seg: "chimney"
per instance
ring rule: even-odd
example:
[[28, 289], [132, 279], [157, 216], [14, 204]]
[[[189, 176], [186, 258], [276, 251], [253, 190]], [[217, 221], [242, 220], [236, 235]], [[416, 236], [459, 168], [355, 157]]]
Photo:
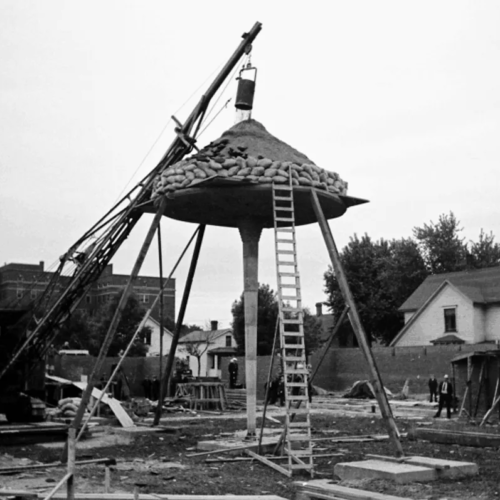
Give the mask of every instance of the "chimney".
[[316, 303], [316, 314], [318, 317], [322, 316], [322, 305], [324, 305], [320, 302]]
[[39, 264], [40, 269], [43, 273], [44, 269], [44, 261], [40, 261]]
[[215, 331], [218, 330], [218, 321], [214, 320], [213, 320], [209, 323], [211, 323], [211, 331]]

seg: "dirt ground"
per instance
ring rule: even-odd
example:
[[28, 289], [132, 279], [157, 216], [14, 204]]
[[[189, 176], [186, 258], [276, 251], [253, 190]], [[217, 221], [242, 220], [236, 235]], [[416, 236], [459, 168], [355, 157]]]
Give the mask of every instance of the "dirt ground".
[[[291, 479], [256, 461], [214, 462], [217, 458], [231, 458], [228, 454], [215, 453], [207, 456], [193, 457], [187, 456], [196, 452], [197, 442], [204, 440], [222, 439], [247, 427], [244, 413], [219, 416], [209, 414], [183, 417], [173, 415], [162, 420], [163, 429], [153, 431], [144, 426], [131, 433], [111, 428], [96, 434], [94, 438], [78, 447], [77, 460], [96, 458], [115, 458], [118, 462], [111, 472], [111, 492], [132, 492], [136, 485], [141, 492], [169, 494], [237, 494], [242, 495], [275, 494], [291, 500], [295, 497], [296, 481], [308, 481], [309, 475], [296, 475]], [[486, 500], [499, 498], [500, 476], [498, 449], [465, 447], [402, 439], [404, 454], [476, 462], [480, 471], [479, 476], [458, 480], [441, 480], [428, 483], [414, 483], [402, 485], [383, 480], [365, 480], [348, 483], [337, 481], [332, 472], [336, 463], [365, 459], [367, 454], [394, 455], [394, 447], [389, 440], [349, 443], [328, 442], [331, 437], [382, 434], [387, 433], [380, 416], [363, 413], [344, 415], [320, 408], [312, 413], [313, 437], [326, 439], [315, 441], [315, 453], [338, 455], [316, 459], [316, 478], [329, 479], [342, 485], [415, 499], [471, 499]], [[29, 460], [47, 463], [60, 460], [61, 445], [40, 445], [0, 447], [0, 467], [26, 464]], [[26, 488], [42, 493], [47, 493], [66, 472], [63, 468], [35, 472], [30, 471], [15, 475], [0, 476], [0, 485], [7, 487]], [[104, 492], [104, 467], [100, 465], [78, 467], [76, 483], [77, 492]], [[479, 431], [477, 426], [469, 426], [456, 420], [433, 420], [428, 411], [427, 417], [395, 417], [400, 433], [407, 433], [413, 425], [424, 425], [457, 428]], [[482, 432], [500, 432], [496, 424], [480, 430]], [[267, 421], [265, 427], [279, 429], [280, 425]], [[272, 415], [283, 422], [283, 411]]]

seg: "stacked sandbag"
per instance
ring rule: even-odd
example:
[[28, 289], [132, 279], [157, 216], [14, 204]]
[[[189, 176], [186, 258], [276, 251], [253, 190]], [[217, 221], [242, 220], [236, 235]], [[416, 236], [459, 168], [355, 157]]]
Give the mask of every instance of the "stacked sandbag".
[[[214, 178], [226, 178], [263, 184], [289, 184], [291, 175], [292, 185], [311, 187], [341, 195], [347, 194], [347, 183], [340, 178], [338, 174], [319, 167], [302, 155], [269, 134], [258, 122], [250, 121], [248, 125], [237, 126], [227, 132], [223, 136], [195, 154], [168, 167], [156, 179], [153, 191], [153, 197], [171, 193], [178, 190], [196, 186], [202, 180]], [[266, 156], [257, 152], [264, 151]]]
[[66, 418], [72, 418], [76, 416], [76, 413], [81, 402], [81, 398], [74, 397], [72, 398], [66, 398], [59, 400], [57, 410], [58, 416]]

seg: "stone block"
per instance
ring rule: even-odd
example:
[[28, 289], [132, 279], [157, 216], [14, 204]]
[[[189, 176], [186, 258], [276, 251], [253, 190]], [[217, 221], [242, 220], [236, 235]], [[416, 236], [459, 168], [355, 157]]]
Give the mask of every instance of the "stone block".
[[355, 462], [339, 463], [334, 466], [334, 474], [343, 480], [376, 479], [384, 479], [394, 481], [398, 483], [406, 483], [416, 481], [423, 482], [437, 480], [437, 475], [436, 470], [419, 465], [413, 465], [405, 463], [398, 463], [381, 460], [367, 460]]
[[436, 471], [438, 478], [457, 478], [467, 476], [478, 475], [478, 468], [477, 464], [469, 462], [454, 461], [450, 460], [416, 456], [414, 457], [409, 457], [405, 459], [405, 463], [413, 465], [417, 465], [432, 468]]

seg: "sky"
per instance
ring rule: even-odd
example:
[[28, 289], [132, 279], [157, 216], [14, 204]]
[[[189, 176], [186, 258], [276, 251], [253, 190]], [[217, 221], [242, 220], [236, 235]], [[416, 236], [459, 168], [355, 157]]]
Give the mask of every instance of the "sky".
[[[465, 240], [477, 239], [481, 228], [500, 237], [499, 170], [500, 150], [500, 2], [484, 1], [285, 1], [132, 1], [0, 0], [0, 263], [44, 261], [47, 269], [119, 199], [157, 164], [174, 138], [172, 114], [182, 121], [190, 114], [204, 90], [239, 44], [242, 36], [258, 21], [264, 25], [253, 46], [252, 63], [259, 69], [253, 115], [271, 133], [302, 152], [322, 168], [335, 171], [349, 183], [348, 194], [370, 202], [349, 209], [344, 216], [329, 222], [339, 250], [356, 234], [386, 239], [410, 237], [413, 229], [452, 211], [461, 223]], [[243, 290], [242, 247], [237, 229], [207, 228], [184, 322], [203, 326], [215, 319], [224, 328], [231, 323], [231, 306]], [[296, 229], [303, 304], [314, 311], [316, 302], [326, 301], [323, 276], [330, 261], [317, 224]], [[230, 79], [210, 118], [212, 122], [197, 140], [200, 147], [215, 139], [234, 124], [236, 80]], [[161, 224], [165, 274], [169, 273], [196, 226], [165, 218]], [[130, 273], [153, 216], [145, 215], [113, 259], [115, 273]], [[260, 243], [259, 281], [276, 289], [273, 231], [264, 229]], [[158, 248], [153, 244], [140, 273], [158, 276]], [[176, 271], [178, 306], [184, 287], [189, 261], [188, 255]]]

